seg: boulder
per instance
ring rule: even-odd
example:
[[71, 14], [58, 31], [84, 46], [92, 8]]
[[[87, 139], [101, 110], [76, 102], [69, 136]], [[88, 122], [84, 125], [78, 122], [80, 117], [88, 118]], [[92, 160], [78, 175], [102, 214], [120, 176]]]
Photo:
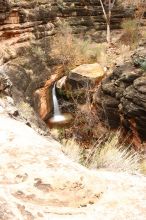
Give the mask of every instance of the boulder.
[[61, 110], [63, 111], [61, 112], [70, 112], [75, 113], [76, 109], [76, 104], [86, 104], [87, 100], [90, 97], [92, 99], [94, 88], [94, 87], [98, 85], [101, 80], [104, 76], [105, 72], [101, 65], [97, 63], [92, 63], [94, 64], [83, 64], [70, 71], [68, 75], [67, 76], [63, 76], [61, 79], [57, 81], [56, 85], [57, 89], [57, 93]]
[[84, 64], [77, 67], [70, 72], [67, 79], [67, 83], [72, 89], [85, 88], [91, 87], [99, 83], [102, 78], [104, 77], [105, 73], [105, 72], [101, 65], [97, 63], [92, 63], [94, 64]]

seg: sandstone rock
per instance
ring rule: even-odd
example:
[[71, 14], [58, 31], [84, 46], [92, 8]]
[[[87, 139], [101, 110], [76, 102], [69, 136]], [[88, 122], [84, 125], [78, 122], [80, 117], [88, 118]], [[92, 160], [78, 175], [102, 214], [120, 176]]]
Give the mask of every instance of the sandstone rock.
[[146, 43], [142, 45], [135, 51], [135, 52], [132, 57], [133, 58], [133, 62], [136, 67], [138, 67], [142, 64], [140, 63], [143, 63], [144, 60], [145, 62], [146, 56], [146, 50], [145, 52]]
[[41, 118], [41, 119], [45, 121], [46, 120], [50, 117], [51, 117], [53, 113], [53, 109], [52, 92], [52, 84], [51, 82], [49, 86], [45, 88], [46, 87], [36, 90], [34, 94], [34, 101], [35, 103], [34, 108], [37, 113], [38, 111], [38, 113]]
[[[28, 102], [31, 106], [35, 106], [39, 114], [41, 111], [41, 118], [45, 119], [52, 111], [52, 107], [49, 109], [48, 105], [44, 104], [50, 102], [50, 99], [46, 89], [41, 89], [44, 87], [45, 83], [50, 77], [52, 71], [48, 60], [43, 59], [42, 51], [39, 55], [39, 59], [34, 55], [33, 57], [34, 51], [38, 49], [33, 47], [32, 42], [37, 40], [37, 44], [44, 43], [43, 52], [50, 49], [49, 48], [46, 42], [51, 41], [53, 35], [58, 31], [57, 26], [57, 17], [62, 21], [68, 21], [72, 25], [74, 32], [80, 34], [84, 29], [84, 34], [91, 30], [94, 31], [98, 29], [97, 25], [100, 25], [100, 29], [105, 29], [105, 23], [102, 13], [102, 9], [98, 1], [65, 1], [43, 0], [39, 1], [35, 0], [31, 1], [26, 1], [2, 0], [0, 3], [0, 39], [2, 43], [1, 45], [0, 64], [8, 63], [7, 73], [14, 86], [12, 89], [13, 97], [16, 103], [21, 103]], [[114, 17], [111, 23], [113, 28], [119, 24], [122, 18], [125, 13], [121, 8], [113, 9]], [[38, 102], [39, 104], [34, 103], [37, 98], [33, 96], [35, 91], [40, 89], [42, 95]], [[27, 56], [26, 51], [30, 47], [33, 52], [31, 58]], [[23, 59], [21, 59], [22, 53], [24, 59], [29, 58], [25, 63]], [[43, 103], [40, 111], [40, 103]]]
[[[84, 32], [90, 34], [89, 32], [95, 33], [95, 31], [100, 30], [106, 30], [106, 24], [105, 20], [102, 15], [103, 15], [102, 9], [100, 3], [95, 1], [68, 1], [70, 2], [62, 1], [55, 1], [51, 0], [47, 1], [46, 0], [42, 0], [38, 2], [37, 0], [31, 1], [26, 1], [2, 0], [0, 4], [0, 21], [2, 25], [0, 29], [0, 39], [5, 40], [11, 39], [13, 42], [18, 36], [23, 42], [30, 41], [35, 34], [37, 38], [46, 38], [46, 37], [54, 34], [54, 28], [50, 27], [47, 31], [47, 23], [54, 23], [56, 27], [57, 22], [56, 18], [60, 18], [61, 20], [69, 23], [72, 27], [75, 33], [79, 34]], [[120, 27], [120, 23], [124, 17], [132, 16], [133, 11], [128, 10], [124, 10], [121, 8], [117, 7], [113, 9], [113, 15], [111, 21], [111, 28], [116, 29]], [[26, 25], [31, 24], [31, 28]]]
[[94, 87], [98, 85], [102, 78], [104, 77], [105, 73], [104, 69], [102, 68], [100, 64], [96, 63], [92, 64], [84, 64], [77, 67], [71, 71], [68, 75], [63, 77], [57, 82], [56, 87], [57, 87], [59, 104], [62, 111], [63, 112], [70, 112], [74, 113], [77, 111], [76, 106], [77, 103], [83, 105], [83, 104], [88, 105], [87, 102], [89, 102], [89, 96], [92, 101]]
[[67, 84], [72, 85], [70, 86], [74, 89], [81, 88], [87, 88], [94, 85], [99, 83], [102, 78], [104, 77], [105, 73], [103, 69], [100, 64], [96, 63], [92, 64], [84, 64], [77, 67], [70, 72], [68, 77], [67, 80]]
[[99, 170], [97, 171], [89, 170], [72, 161], [62, 153], [60, 144], [55, 141], [50, 137], [43, 137], [39, 135], [23, 123], [10, 118], [6, 115], [0, 114], [0, 174], [1, 172], [0, 182], [1, 186], [0, 191], [0, 220], [12, 220], [23, 219], [27, 220], [34, 219], [38, 220], [51, 219], [59, 220], [64, 219], [89, 220], [94, 219], [105, 220], [109, 219], [113, 220], [118, 218], [120, 220], [126, 219], [129, 220], [141, 220], [146, 219], [146, 178], [141, 175], [132, 175], [124, 173], [117, 173]]
[[[48, 133], [48, 129], [44, 122], [40, 119], [34, 110], [26, 100], [24, 96], [23, 83], [25, 84], [25, 82], [22, 83], [22, 89], [21, 86], [20, 87], [21, 83], [19, 80], [17, 82], [17, 76], [14, 77], [16, 77], [15, 80], [16, 80], [13, 84], [12, 82], [8, 76], [7, 73], [8, 70], [7, 67], [1, 66], [0, 69], [0, 91], [1, 95], [0, 100], [0, 107], [2, 112], [6, 112], [8, 114], [13, 118], [17, 118], [17, 120], [23, 121], [28, 124], [33, 127], [32, 128], [36, 130], [40, 133], [46, 134]], [[18, 86], [17, 88], [17, 83], [19, 84], [20, 88]]]
[[66, 84], [67, 78], [67, 76], [64, 76], [56, 82], [56, 87], [60, 89], [64, 89]]

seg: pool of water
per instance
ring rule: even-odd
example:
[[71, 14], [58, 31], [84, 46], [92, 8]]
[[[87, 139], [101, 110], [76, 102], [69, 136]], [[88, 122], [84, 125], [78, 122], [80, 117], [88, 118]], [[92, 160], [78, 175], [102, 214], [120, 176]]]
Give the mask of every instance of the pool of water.
[[50, 128], [57, 127], [62, 127], [70, 125], [73, 120], [73, 115], [70, 113], [63, 113], [59, 115], [55, 115], [48, 120], [48, 124]]

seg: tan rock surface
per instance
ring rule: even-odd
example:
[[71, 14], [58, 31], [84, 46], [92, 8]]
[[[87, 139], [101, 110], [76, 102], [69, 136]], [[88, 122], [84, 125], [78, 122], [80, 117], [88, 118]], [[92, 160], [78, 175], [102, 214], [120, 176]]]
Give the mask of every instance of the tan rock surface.
[[105, 73], [101, 65], [97, 63], [92, 63], [94, 64], [84, 64], [77, 67], [71, 71], [70, 76], [70, 77], [74, 77], [75, 73], [77, 76], [75, 77], [79, 77], [81, 75], [82, 77], [86, 77], [91, 79], [95, 79], [95, 80], [103, 77]]
[[98, 63], [94, 63], [92, 64], [83, 64], [77, 67], [70, 71], [69, 75], [68, 76], [66, 81], [66, 85], [65, 87], [69, 89], [74, 90], [81, 88], [89, 88], [99, 84], [99, 83], [105, 75], [105, 72], [103, 67]]
[[85, 220], [108, 220], [113, 219], [142, 220], [146, 219], [146, 178], [142, 176], [134, 176], [124, 173], [115, 173], [103, 171], [91, 171], [74, 162], [69, 159], [62, 153], [60, 144], [55, 141], [50, 137], [43, 137], [39, 135], [23, 123], [10, 118], [4, 114], [1, 107], [0, 120], [0, 205], [0, 220], [42, 220], [50, 220], [72, 219]]

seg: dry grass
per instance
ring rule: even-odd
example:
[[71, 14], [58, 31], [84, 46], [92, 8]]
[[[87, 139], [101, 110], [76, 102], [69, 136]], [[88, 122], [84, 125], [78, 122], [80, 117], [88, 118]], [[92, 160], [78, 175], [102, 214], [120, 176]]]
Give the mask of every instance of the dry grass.
[[80, 163], [82, 158], [82, 149], [80, 145], [78, 144], [77, 143], [74, 139], [69, 139], [67, 140], [63, 139], [62, 142], [62, 151], [72, 160], [76, 162]]
[[58, 33], [54, 38], [52, 45], [52, 56], [56, 58], [65, 66], [67, 70], [71, 70], [75, 67], [84, 63], [93, 63], [99, 61], [100, 63], [103, 58], [104, 58], [103, 62], [105, 66], [105, 45], [92, 43], [90, 39], [83, 39], [82, 37], [78, 38], [72, 33], [72, 30], [70, 26], [66, 23], [61, 23], [59, 29]]
[[53, 128], [51, 129], [50, 130], [51, 136], [56, 140], [60, 139], [59, 138], [59, 129]]
[[140, 164], [140, 168], [142, 173], [146, 175], [146, 159], [143, 159]]
[[119, 133], [116, 134], [112, 135], [108, 138], [108, 139], [103, 146], [96, 146], [94, 153], [90, 159], [91, 163], [90, 161], [89, 164], [85, 164], [87, 165], [91, 168], [103, 168], [114, 171], [123, 171], [127, 172], [132, 173], [139, 170], [140, 169], [139, 164], [140, 158], [138, 153], [133, 150], [129, 149], [131, 147], [129, 146], [127, 147], [123, 145], [119, 144]]
[[104, 169], [117, 172], [121, 172], [134, 173], [140, 171], [140, 157], [138, 153], [133, 150], [129, 149], [130, 148], [119, 144], [119, 133], [115, 133], [117, 134], [112, 134], [105, 143], [102, 139], [97, 145], [95, 145], [90, 149], [86, 150], [82, 148], [76, 143], [74, 139], [63, 141], [63, 152], [75, 161], [81, 163], [85, 166], [92, 169]]

